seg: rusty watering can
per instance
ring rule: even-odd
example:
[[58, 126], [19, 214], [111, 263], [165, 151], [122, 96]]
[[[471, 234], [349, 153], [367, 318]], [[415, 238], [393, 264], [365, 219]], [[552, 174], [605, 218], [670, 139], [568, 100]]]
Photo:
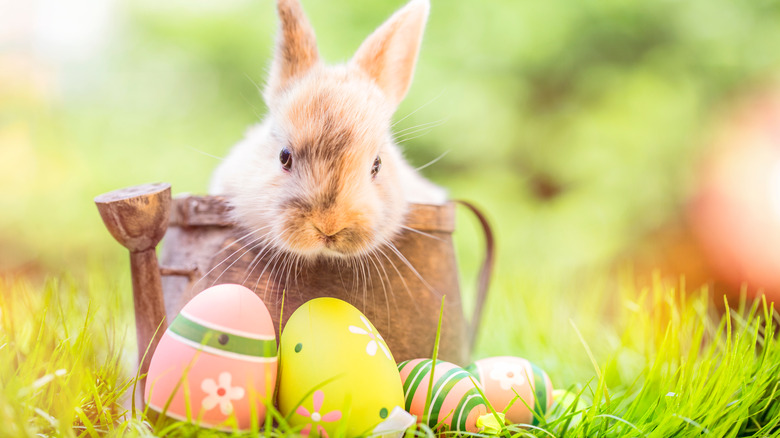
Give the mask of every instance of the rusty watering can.
[[[184, 196], [171, 199], [170, 184], [161, 183], [131, 187], [100, 195], [94, 199], [105, 224], [113, 236], [131, 252], [131, 268], [139, 358], [149, 349], [140, 371], [146, 373], [153, 350], [166, 327], [165, 321], [172, 321], [186, 303], [199, 292], [216, 284], [237, 283], [253, 289], [268, 307], [277, 331], [300, 305], [313, 298], [325, 296], [338, 298], [349, 302], [365, 314], [385, 339], [396, 361], [432, 356], [442, 299], [445, 294], [439, 353], [439, 358], [464, 366], [469, 360], [491, 276], [494, 256], [494, 241], [490, 227], [484, 216], [472, 204], [458, 201], [476, 215], [485, 233], [486, 253], [478, 281], [476, 304], [470, 322], [464, 317], [458, 280], [458, 271], [452, 237], [455, 226], [455, 202], [439, 205], [412, 204], [405, 220], [406, 228], [393, 242], [397, 252], [388, 247], [361, 265], [330, 260], [294, 264], [291, 258], [279, 253], [265, 253], [253, 248], [240, 238], [248, 234], [232, 219], [230, 205], [220, 196]], [[165, 240], [158, 264], [155, 248], [164, 235]]]

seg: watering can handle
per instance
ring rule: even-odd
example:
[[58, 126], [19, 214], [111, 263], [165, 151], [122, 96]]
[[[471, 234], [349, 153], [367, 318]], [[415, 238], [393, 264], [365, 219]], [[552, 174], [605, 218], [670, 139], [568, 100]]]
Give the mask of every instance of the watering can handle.
[[467, 201], [459, 200], [455, 200], [458, 204], [462, 205], [472, 212], [478, 219], [485, 235], [485, 256], [480, 271], [477, 283], [477, 294], [473, 314], [470, 322], [469, 339], [469, 350], [473, 351], [477, 337], [477, 332], [480, 326], [483, 309], [490, 284], [495, 261], [495, 242], [492, 229], [487, 219], [478, 207]]

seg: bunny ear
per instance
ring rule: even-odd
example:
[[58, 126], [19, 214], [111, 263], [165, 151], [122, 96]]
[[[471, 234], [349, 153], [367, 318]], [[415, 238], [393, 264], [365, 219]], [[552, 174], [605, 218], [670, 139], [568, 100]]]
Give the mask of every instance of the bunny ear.
[[430, 6], [429, 0], [412, 0], [408, 4], [398, 11], [365, 40], [353, 58], [352, 63], [356, 65], [371, 77], [395, 105], [399, 104], [406, 94], [410, 86]]
[[283, 90], [291, 80], [303, 74], [316, 64], [319, 60], [315, 34], [304, 12], [299, 0], [277, 0], [277, 9], [280, 24], [273, 63], [265, 92], [265, 97], [267, 101], [274, 95]]

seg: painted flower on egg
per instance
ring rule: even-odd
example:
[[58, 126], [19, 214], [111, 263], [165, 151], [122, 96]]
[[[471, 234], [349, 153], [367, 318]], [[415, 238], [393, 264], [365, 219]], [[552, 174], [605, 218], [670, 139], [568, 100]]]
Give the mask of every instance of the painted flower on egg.
[[366, 347], [366, 353], [370, 356], [374, 356], [377, 351], [377, 347], [381, 348], [386, 357], [391, 360], [393, 360], [386, 345], [382, 337], [379, 333], [375, 333], [373, 328], [366, 318], [362, 315], [359, 317], [366, 327], [365, 329], [351, 325], [348, 328], [351, 333], [363, 335], [367, 335], [371, 338]]
[[336, 410], [323, 414], [320, 412], [324, 399], [324, 392], [318, 389], [312, 396], [313, 404], [313, 412], [310, 413], [304, 406], [299, 406], [296, 411], [297, 414], [310, 419], [312, 421], [304, 427], [301, 432], [301, 434], [307, 437], [310, 433], [313, 425], [316, 424], [318, 433], [323, 437], [328, 438], [329, 436], [323, 426], [317, 423], [324, 422], [335, 422], [341, 419], [342, 415], [340, 411]]
[[202, 401], [202, 406], [207, 412], [219, 405], [222, 414], [227, 415], [231, 414], [233, 410], [232, 400], [239, 400], [243, 398], [245, 394], [244, 388], [237, 386], [235, 387], [231, 386], [232, 377], [229, 372], [223, 372], [218, 376], [219, 384], [212, 379], [204, 379], [201, 384], [201, 388], [207, 395]]
[[516, 363], [501, 361], [494, 364], [494, 368], [490, 371], [489, 378], [498, 381], [501, 388], [505, 390], [508, 390], [514, 386], [516, 388], [524, 385], [528, 383], [529, 377], [522, 366]]
[[552, 384], [549, 377], [545, 372], [527, 360], [522, 358], [510, 356], [501, 356], [481, 359], [466, 368], [483, 386], [484, 394], [492, 406], [499, 412], [505, 412], [507, 419], [514, 424], [525, 424], [536, 425], [552, 407]]

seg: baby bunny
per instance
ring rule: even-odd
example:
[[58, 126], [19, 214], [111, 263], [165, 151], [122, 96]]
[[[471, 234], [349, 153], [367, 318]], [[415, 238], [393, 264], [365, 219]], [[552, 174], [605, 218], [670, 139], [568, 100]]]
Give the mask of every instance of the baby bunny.
[[240, 224], [253, 233], [252, 238], [273, 248], [311, 259], [319, 257], [342, 258], [366, 254], [388, 242], [401, 230], [409, 203], [443, 204], [446, 200], [445, 191], [421, 177], [405, 160], [391, 133], [391, 117], [409, 89], [429, 9], [429, 0], [412, 0], [390, 18], [363, 42], [352, 59], [344, 65], [326, 66], [320, 59], [313, 30], [298, 0], [276, 0], [280, 26], [271, 71], [263, 95], [269, 110], [263, 122], [250, 129], [244, 139], [236, 145], [215, 172], [210, 189], [212, 194], [225, 196], [233, 207], [233, 213]]

